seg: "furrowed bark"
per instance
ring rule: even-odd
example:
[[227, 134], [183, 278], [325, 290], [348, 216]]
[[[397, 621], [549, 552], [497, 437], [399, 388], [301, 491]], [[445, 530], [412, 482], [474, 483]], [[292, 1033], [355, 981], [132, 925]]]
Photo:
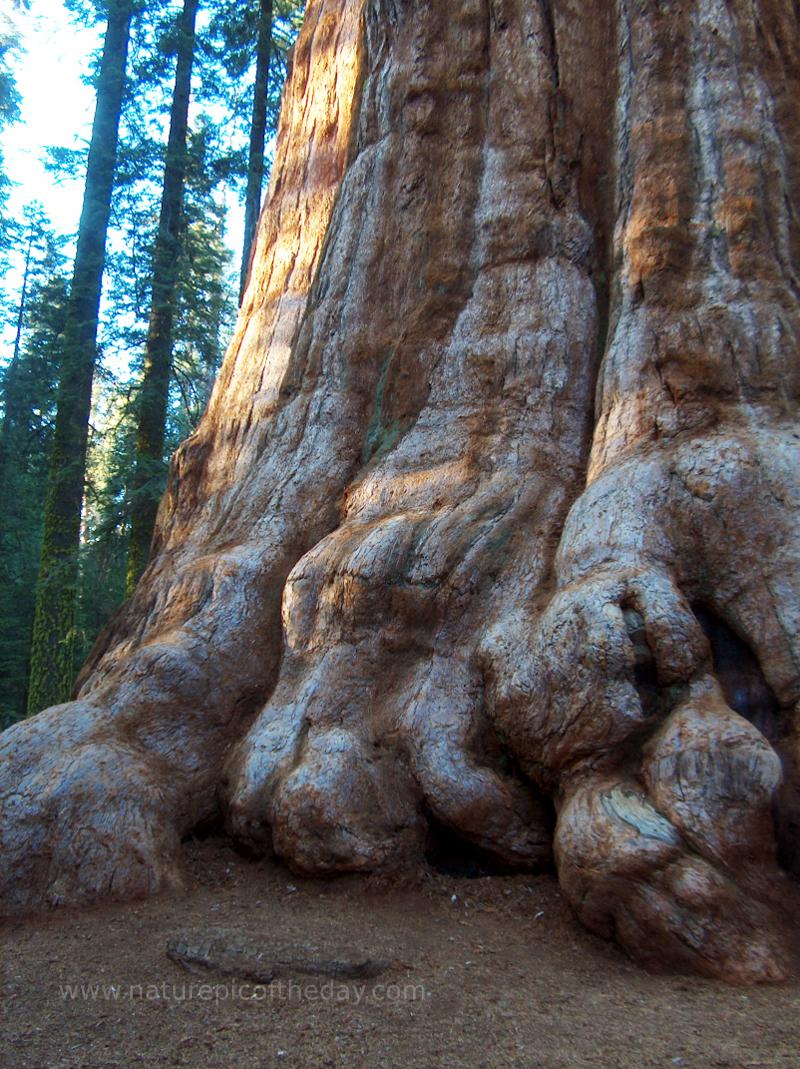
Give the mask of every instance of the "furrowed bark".
[[[276, 166], [237, 333], [201, 427], [178, 453], [159, 515], [153, 558], [130, 603], [100, 641], [81, 678], [78, 700], [7, 733], [0, 785], [2, 852], [22, 869], [1, 884], [9, 907], [146, 892], [178, 880], [178, 837], [220, 806], [231, 834], [254, 849], [273, 850], [298, 872], [391, 871], [418, 864], [443, 829], [508, 869], [557, 864], [563, 888], [583, 922], [645, 961], [739, 981], [780, 979], [792, 967], [785, 900], [798, 848], [798, 368], [798, 13], [788, 0], [669, 7], [651, 0], [533, 3], [318, 0], [310, 5], [285, 96]], [[82, 816], [80, 850], [67, 817]], [[82, 794], [71, 786], [78, 761]]]

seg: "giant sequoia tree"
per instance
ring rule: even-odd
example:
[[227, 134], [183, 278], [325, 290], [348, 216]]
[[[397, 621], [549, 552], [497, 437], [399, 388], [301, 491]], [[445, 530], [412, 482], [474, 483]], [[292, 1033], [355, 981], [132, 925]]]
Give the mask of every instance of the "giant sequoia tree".
[[735, 979], [776, 979], [788, 968], [783, 906], [788, 870], [798, 869], [800, 642], [798, 182], [800, 175], [800, 26], [792, 0], [596, 0], [311, 0], [285, 95], [276, 165], [237, 331], [203, 422], [175, 456], [149, 566], [129, 603], [101, 638], [79, 680], [76, 698], [4, 733], [0, 779], [0, 885], [6, 910], [149, 893], [181, 883], [180, 837], [221, 809], [231, 834], [255, 849], [273, 849], [300, 873], [395, 870], [422, 857], [431, 828], [443, 827], [510, 866], [537, 867], [554, 855], [563, 889], [584, 923], [641, 956]]

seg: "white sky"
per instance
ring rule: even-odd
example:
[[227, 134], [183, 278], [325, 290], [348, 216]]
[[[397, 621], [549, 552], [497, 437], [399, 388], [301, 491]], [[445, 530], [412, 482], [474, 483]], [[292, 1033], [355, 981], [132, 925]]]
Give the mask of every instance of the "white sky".
[[7, 173], [16, 184], [10, 195], [11, 211], [20, 215], [23, 205], [35, 199], [42, 202], [56, 230], [72, 236], [77, 230], [82, 202], [82, 184], [80, 180], [55, 183], [53, 175], [46, 173], [42, 160], [45, 146], [76, 147], [89, 140], [94, 109], [94, 92], [81, 81], [89, 57], [102, 37], [99, 30], [88, 30], [71, 23], [59, 0], [32, 0], [30, 17], [19, 20], [25, 31], [25, 51], [16, 64], [17, 86], [22, 96], [22, 120], [8, 127], [2, 138]]

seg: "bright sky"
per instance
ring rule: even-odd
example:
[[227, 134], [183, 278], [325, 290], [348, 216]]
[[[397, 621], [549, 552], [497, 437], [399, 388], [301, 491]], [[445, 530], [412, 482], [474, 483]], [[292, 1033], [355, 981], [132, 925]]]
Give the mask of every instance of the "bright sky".
[[[20, 121], [6, 126], [1, 139], [6, 173], [13, 182], [8, 204], [9, 214], [21, 220], [24, 205], [36, 200], [42, 203], [56, 231], [73, 238], [77, 231], [82, 205], [82, 182], [78, 180], [56, 182], [54, 176], [45, 170], [43, 161], [45, 146], [77, 147], [90, 137], [94, 108], [93, 91], [82, 82], [87, 59], [100, 41], [101, 30], [87, 30], [72, 23], [59, 0], [32, 0], [29, 14], [17, 20], [23, 34], [24, 49], [17, 57], [14, 66], [17, 88], [22, 98]], [[21, 285], [21, 263], [13, 264], [5, 283], [6, 292], [15, 294]], [[13, 340], [13, 329], [9, 325], [5, 331], [0, 330], [0, 359], [9, 356]]]
[[16, 64], [17, 85], [22, 97], [22, 120], [8, 127], [2, 138], [7, 172], [16, 184], [9, 200], [13, 212], [21, 212], [23, 205], [33, 200], [41, 200], [57, 231], [71, 235], [77, 231], [82, 201], [82, 181], [56, 182], [43, 166], [42, 157], [46, 146], [76, 147], [90, 138], [94, 107], [93, 91], [80, 80], [86, 69], [86, 61], [99, 42], [102, 33], [74, 25], [58, 0], [32, 0], [30, 17], [19, 22], [25, 31], [25, 51]]
[[[9, 125], [0, 137], [7, 173], [15, 184], [9, 196], [9, 212], [20, 219], [24, 206], [34, 200], [41, 201], [56, 231], [71, 238], [76, 235], [82, 206], [83, 179], [57, 181], [44, 167], [45, 148], [53, 146], [72, 148], [88, 144], [94, 113], [94, 91], [83, 82], [89, 58], [102, 41], [104, 26], [88, 29], [72, 22], [60, 0], [32, 0], [29, 15], [19, 18], [18, 23], [23, 30], [24, 50], [16, 59], [15, 72], [18, 90], [22, 98], [20, 121]], [[235, 195], [226, 191], [228, 245], [233, 249], [236, 263], [241, 254], [241, 234], [243, 230], [243, 209]], [[4, 334], [0, 328], [0, 361], [9, 350], [13, 334], [10, 328]], [[7, 279], [7, 291], [13, 293], [19, 289], [21, 272], [12, 268]]]

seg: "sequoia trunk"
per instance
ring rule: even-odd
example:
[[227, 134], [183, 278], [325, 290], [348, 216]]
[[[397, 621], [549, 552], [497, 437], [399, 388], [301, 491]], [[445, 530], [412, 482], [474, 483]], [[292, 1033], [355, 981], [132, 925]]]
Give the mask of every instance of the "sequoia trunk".
[[7, 908], [148, 893], [180, 882], [180, 837], [221, 808], [231, 834], [256, 849], [273, 849], [300, 873], [393, 870], [418, 863], [439, 825], [510, 866], [531, 869], [555, 857], [562, 886], [584, 923], [642, 957], [736, 980], [777, 979], [789, 969], [783, 900], [798, 851], [800, 640], [798, 197], [800, 99], [797, 8], [790, 0], [660, 1], [311, 0], [285, 95], [275, 169], [236, 335], [201, 426], [176, 455], [159, 517], [153, 558], [131, 601], [103, 636], [81, 676], [77, 699], [6, 733], [0, 782], [3, 892]]

